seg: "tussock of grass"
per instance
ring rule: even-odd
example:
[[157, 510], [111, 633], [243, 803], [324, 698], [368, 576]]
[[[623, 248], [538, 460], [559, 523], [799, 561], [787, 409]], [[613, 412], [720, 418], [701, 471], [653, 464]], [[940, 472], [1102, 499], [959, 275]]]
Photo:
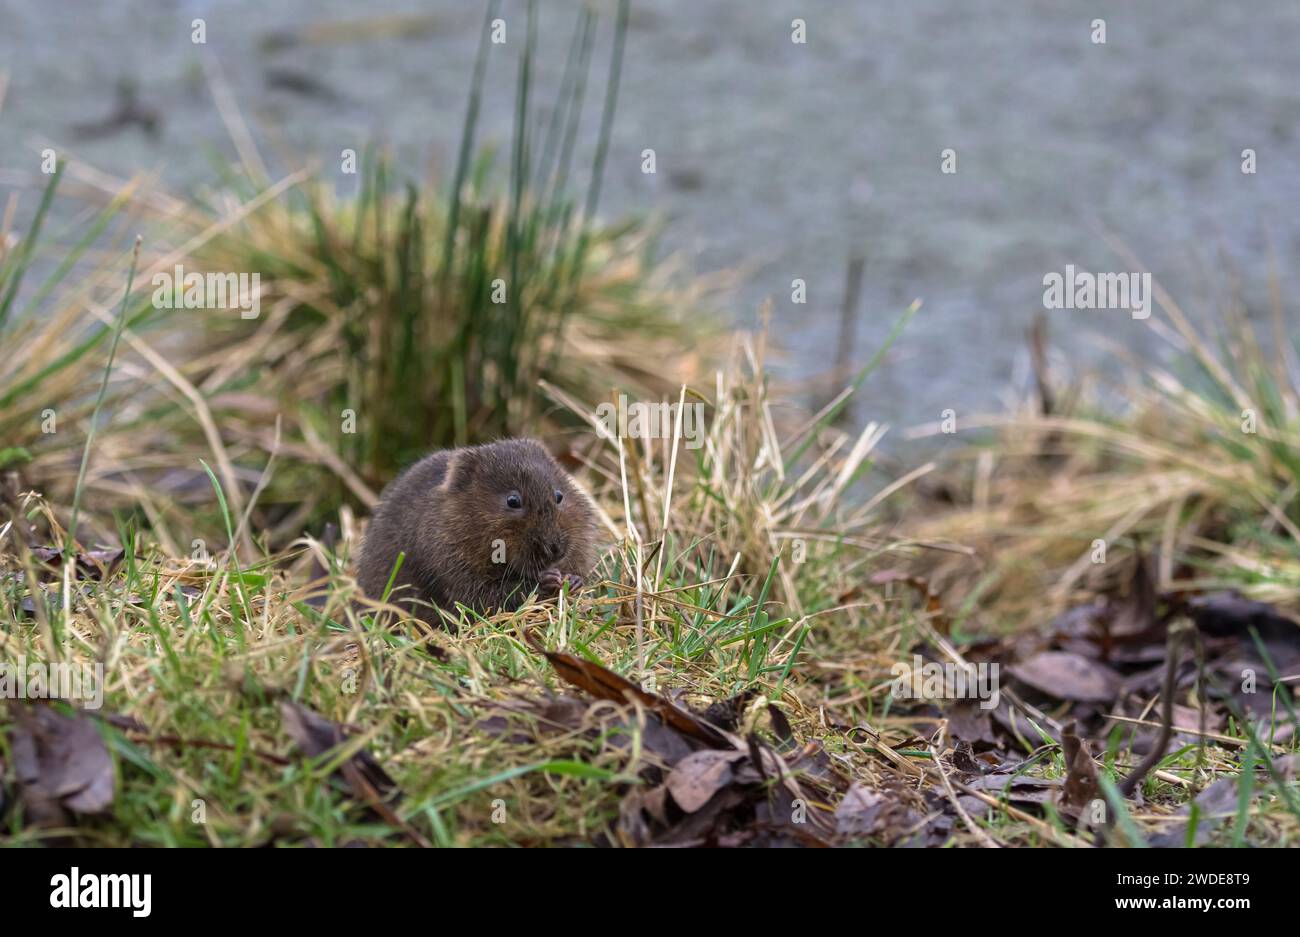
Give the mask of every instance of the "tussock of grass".
[[[639, 397], [660, 398], [701, 362], [699, 339], [706, 333], [692, 316], [703, 300], [698, 286], [675, 286], [671, 269], [652, 263], [650, 235], [638, 225], [586, 226], [572, 219], [571, 206], [539, 207], [484, 193], [490, 182], [477, 176], [465, 186], [451, 270], [443, 266], [447, 208], [424, 191], [388, 192], [384, 161], [374, 159], [358, 197], [340, 200], [314, 177], [298, 193], [268, 202], [195, 257], [205, 270], [258, 270], [262, 280], [263, 322], [210, 318], [211, 344], [189, 364], [198, 386], [228, 407], [222, 422], [258, 424], [265, 433], [267, 408], [284, 413], [325, 444], [369, 486], [375, 486], [431, 446], [461, 444], [537, 425], [544, 401], [535, 392], [540, 378], [587, 398], [606, 396], [614, 387]], [[523, 235], [514, 232], [516, 214], [525, 215]], [[355, 414], [355, 430], [343, 427], [347, 413]], [[191, 222], [199, 229], [210, 223], [201, 213]]]
[[[1300, 393], [1294, 351], [1284, 334], [1271, 351], [1242, 319], [1229, 317], [1227, 331], [1217, 342], [1196, 331], [1166, 292], [1156, 291], [1161, 310], [1173, 327], [1158, 323], [1156, 330], [1179, 350], [1179, 363], [1172, 371], [1134, 362], [1126, 389], [1127, 412], [1118, 414], [1085, 400], [1045, 415], [1037, 404], [996, 422], [997, 441], [964, 453], [969, 467], [947, 474], [945, 491], [958, 499], [953, 509], [920, 511], [921, 522], [910, 527], [923, 536], [941, 533], [976, 549], [981, 563], [951, 562], [931, 572], [956, 601], [978, 602], [989, 619], [1003, 622], [1046, 621], [1067, 605], [1116, 585], [1115, 571], [1135, 552], [1154, 552], [1161, 591], [1235, 588], [1249, 596], [1294, 610], [1300, 607]], [[1106, 543], [1106, 563], [1093, 562], [1098, 540]]]
[[[624, 391], [636, 399], [661, 399], [693, 376], [719, 349], [704, 311], [713, 286], [655, 258], [654, 227], [637, 221], [609, 225], [596, 215], [617, 96], [628, 10], [617, 6], [605, 88], [588, 96], [596, 51], [597, 11], [586, 6], [577, 13], [565, 75], [555, 100], [539, 103], [531, 86], [538, 10], [533, 4], [520, 57], [515, 129], [506, 166], [478, 144], [478, 113], [488, 58], [489, 6], [455, 170], [443, 184], [403, 181], [376, 149], [361, 154], [354, 177], [305, 167], [273, 180], [216, 73], [214, 94], [241, 156], [239, 166], [216, 168], [222, 183], [182, 201], [127, 185], [60, 259], [56, 273], [17, 309], [15, 298], [29, 264], [60, 177], [51, 180], [31, 232], [0, 256], [0, 335], [14, 352], [0, 366], [0, 465], [31, 462], [21, 481], [61, 497], [77, 468], [69, 453], [81, 434], [43, 434], [42, 409], [57, 405], [62, 426], [81, 425], [100, 370], [112, 309], [103, 290], [120, 277], [121, 259], [83, 279], [77, 264], [123, 208], [146, 217], [149, 227], [108, 406], [115, 430], [99, 439], [86, 490], [101, 512], [144, 517], [171, 552], [221, 531], [220, 519], [205, 509], [207, 484], [197, 458], [210, 462], [239, 514], [272, 451], [279, 462], [249, 530], [277, 548], [322, 522], [341, 500], [367, 509], [396, 470], [431, 448], [529, 431], [560, 431], [578, 423], [537, 392], [542, 379], [587, 401]], [[184, 272], [259, 275], [261, 318], [243, 321], [239, 309], [159, 310], [152, 307], [153, 275]], [[599, 104], [594, 146], [578, 130], [591, 103]], [[51, 319], [50, 299], [65, 292]]]
[[[65, 496], [74, 489], [85, 422], [95, 404], [95, 392], [103, 373], [112, 333], [110, 304], [125, 265], [117, 252], [94, 254], [132, 193], [129, 187], [95, 216], [71, 246], [62, 246], [58, 264], [37, 283], [28, 278], [36, 262], [48, 257], [55, 248], [48, 236], [46, 220], [64, 172], [61, 165], [48, 181], [31, 224], [25, 232], [0, 231], [0, 377], [0, 470], [11, 469], [40, 480], [45, 489]], [[153, 311], [133, 307], [129, 319], [136, 328], [150, 328]], [[120, 381], [113, 385], [110, 406], [118, 407], [129, 394]], [[129, 430], [134, 415], [126, 412], [118, 426]], [[68, 283], [72, 270], [78, 270], [78, 284]], [[24, 282], [33, 288], [24, 292]]]
[[[222, 185], [185, 203], [151, 200], [162, 243], [179, 245], [146, 256], [146, 270], [258, 274], [261, 318], [247, 322], [236, 310], [191, 312], [203, 325], [132, 350], [148, 358], [143, 377], [172, 408], [153, 411], [152, 463], [118, 481], [139, 502], [150, 501], [150, 522], [178, 544], [188, 538], [186, 527], [218, 528], [215, 517], [196, 518], [193, 502], [206, 485], [194, 464], [194, 452], [209, 453], [237, 508], [273, 447], [281, 464], [259, 502], [254, 528], [277, 548], [320, 521], [341, 501], [368, 508], [395, 472], [430, 449], [514, 434], [569, 429], [581, 421], [551, 406], [538, 390], [541, 381], [588, 401], [623, 392], [636, 399], [662, 400], [718, 353], [717, 333], [704, 314], [712, 284], [682, 277], [672, 262], [655, 259], [654, 227], [641, 221], [606, 224], [597, 213], [621, 70], [627, 11], [626, 2], [618, 5], [594, 144], [589, 154], [580, 130], [596, 46], [597, 12], [586, 6], [577, 15], [566, 68], [556, 99], [540, 110], [532, 84], [538, 10], [531, 4], [519, 62], [515, 123], [506, 166], [476, 140], [493, 9], [489, 4], [456, 166], [443, 185], [401, 180], [381, 151], [361, 153], [353, 176], [311, 166], [272, 180], [236, 114], [224, 113], [241, 154], [241, 165], [222, 171]], [[171, 474], [162, 497], [150, 498], [163, 465]], [[584, 192], [573, 183], [582, 169], [587, 179]]]

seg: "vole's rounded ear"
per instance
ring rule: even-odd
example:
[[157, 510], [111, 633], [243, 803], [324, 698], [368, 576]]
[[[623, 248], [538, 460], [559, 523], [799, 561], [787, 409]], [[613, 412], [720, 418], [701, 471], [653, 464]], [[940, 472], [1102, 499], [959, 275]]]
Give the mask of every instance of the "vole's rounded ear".
[[477, 467], [477, 459], [472, 450], [466, 449], [457, 449], [450, 454], [444, 478], [440, 487], [446, 490], [464, 491], [469, 487]]

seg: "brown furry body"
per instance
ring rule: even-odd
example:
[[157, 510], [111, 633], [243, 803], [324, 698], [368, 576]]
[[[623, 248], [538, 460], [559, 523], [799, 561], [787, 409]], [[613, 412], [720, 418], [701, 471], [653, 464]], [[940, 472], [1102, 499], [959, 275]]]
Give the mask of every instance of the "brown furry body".
[[389, 599], [429, 623], [441, 621], [432, 605], [451, 611], [457, 602], [480, 612], [517, 608], [535, 589], [544, 595], [556, 593], [565, 582], [576, 589], [595, 568], [596, 518], [590, 501], [538, 441], [527, 439], [507, 439], [480, 446], [434, 452], [408, 468], [385, 489], [365, 536], [359, 564], [359, 583], [369, 598], [381, 599], [400, 553], [406, 554]]

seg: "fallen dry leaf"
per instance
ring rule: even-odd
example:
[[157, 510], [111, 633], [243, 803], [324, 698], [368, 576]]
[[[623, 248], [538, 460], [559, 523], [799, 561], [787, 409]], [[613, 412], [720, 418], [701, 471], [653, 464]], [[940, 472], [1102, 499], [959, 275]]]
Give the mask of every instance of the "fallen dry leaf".
[[676, 804], [688, 813], [693, 813], [701, 808], [721, 789], [730, 784], [733, 778], [732, 763], [749, 758], [748, 752], [737, 750], [727, 751], [706, 749], [691, 754], [682, 759], [668, 775], [666, 786]]
[[954, 740], [969, 744], [971, 746], [990, 747], [995, 745], [997, 740], [993, 730], [991, 712], [980, 708], [975, 702], [956, 702], [944, 710], [944, 714], [948, 719], [949, 734]]
[[1133, 558], [1134, 565], [1125, 596], [1115, 601], [1111, 607], [1105, 630], [1106, 638], [1122, 642], [1136, 640], [1151, 633], [1156, 624], [1157, 593], [1150, 558], [1145, 555], [1138, 555]]
[[964, 785], [974, 790], [978, 790], [1013, 801], [1024, 803], [1042, 804], [1051, 800], [1053, 793], [1063, 785], [1062, 780], [1033, 777], [1008, 771], [1004, 771], [981, 776]]
[[[285, 699], [279, 704], [284, 729], [308, 758], [318, 758], [330, 752], [347, 741], [347, 734], [341, 726], [293, 700]], [[341, 768], [352, 765], [376, 792], [385, 798], [399, 793], [396, 784], [367, 750], [360, 748]]]
[[900, 790], [892, 789], [879, 790], [869, 788], [858, 782], [853, 782], [834, 812], [835, 833], [845, 841], [863, 837], [872, 837], [891, 845], [916, 829], [923, 817], [906, 802]]
[[1071, 652], [1059, 651], [1044, 651], [1010, 668], [1012, 675], [1024, 683], [1051, 697], [1080, 702], [1110, 702], [1116, 697], [1122, 680], [1116, 672], [1104, 665]]
[[78, 814], [100, 813], [112, 804], [115, 792], [115, 775], [111, 757], [93, 720], [78, 710], [67, 716], [47, 704], [11, 705], [14, 722], [10, 743], [18, 785], [18, 795], [31, 822], [40, 827], [64, 825], [67, 821], [65, 810]]
[[[393, 804], [400, 800], [401, 794], [396, 784], [367, 750], [361, 748], [339, 766], [335, 774], [345, 782], [355, 798], [366, 804], [389, 825], [401, 831], [416, 844], [428, 848], [430, 844], [425, 837], [400, 818], [393, 809]], [[343, 727], [308, 708], [289, 699], [282, 699], [280, 706], [282, 723], [286, 731], [308, 758], [319, 758], [346, 742], [348, 736]]]
[[732, 744], [721, 731], [701, 718], [683, 710], [664, 698], [645, 691], [632, 682], [593, 662], [565, 653], [548, 651], [529, 629], [525, 634], [530, 645], [546, 657], [559, 676], [567, 682], [597, 698], [620, 703], [639, 703], [662, 719], [666, 724], [679, 731], [714, 747], [728, 747]]
[[1194, 598], [1189, 602], [1188, 612], [1200, 631], [1208, 635], [1215, 636], [1237, 635], [1248, 638], [1251, 628], [1257, 631], [1262, 639], [1276, 639], [1300, 641], [1300, 623], [1267, 603], [1247, 599], [1236, 593], [1217, 593]]
[[836, 830], [841, 834], [848, 836], [855, 835], [859, 836], [872, 835], [880, 829], [884, 813], [889, 805], [889, 798], [883, 793], [869, 789], [855, 782], [850, 788], [835, 811]]
[[[121, 563], [125, 555], [124, 549], [117, 549], [78, 551], [74, 557], [74, 567], [77, 579], [102, 581], [109, 578]], [[37, 546], [31, 548], [32, 555], [44, 565], [59, 569], [63, 562], [63, 551], [57, 547]]]
[[1065, 727], [1061, 740], [1067, 774], [1058, 803], [1063, 807], [1078, 813], [1099, 797], [1099, 785], [1095, 763], [1092, 758], [1087, 742], [1078, 736], [1076, 724]]

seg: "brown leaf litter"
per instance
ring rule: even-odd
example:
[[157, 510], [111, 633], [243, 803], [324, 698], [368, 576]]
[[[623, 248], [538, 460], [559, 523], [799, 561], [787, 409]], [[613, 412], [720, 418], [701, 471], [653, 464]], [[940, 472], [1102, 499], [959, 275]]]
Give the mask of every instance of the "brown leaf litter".
[[94, 720], [77, 709], [66, 715], [53, 706], [43, 703], [21, 704], [11, 702], [8, 708], [12, 720], [9, 743], [19, 804], [26, 824], [43, 829], [61, 828], [71, 825], [72, 815], [100, 814], [112, 804], [115, 793], [115, 774], [112, 760]]
[[[916, 790], [912, 784], [888, 781], [878, 790], [850, 780], [818, 741], [799, 743], [783, 711], [769, 703], [765, 708], [770, 730], [738, 734], [739, 712], [748, 705], [762, 705], [753, 690], [697, 711], [646, 691], [595, 662], [561, 652], [548, 651], [530, 631], [526, 640], [549, 660], [560, 678], [595, 699], [567, 696], [511, 701], [496, 706], [479, 728], [524, 745], [534, 737], [520, 728], [521, 717], [532, 717], [535, 732], [565, 731], [619, 746], [637, 732], [645, 757], [638, 769], [637, 782], [624, 790], [616, 824], [601, 841], [628, 846], [768, 846], [835, 846], [856, 843], [929, 845], [947, 840], [953, 825], [936, 793]], [[617, 705], [615, 723], [629, 731], [613, 733], [608, 722], [611, 703]]]
[[[397, 785], [372, 755], [364, 747], [357, 747], [353, 753], [341, 761], [334, 773], [345, 785], [355, 799], [367, 805], [378, 817], [422, 847], [431, 846], [426, 838], [397, 815], [395, 808], [402, 796]], [[350, 733], [341, 726], [307, 707], [288, 698], [283, 698], [280, 703], [282, 726], [307, 758], [328, 762], [350, 744]]]
[[[965, 700], [913, 708], [944, 720], [954, 744], [945, 757], [959, 774], [985, 768], [976, 759], [983, 753], [1012, 764], [1013, 753], [1027, 745], [1041, 756], [1059, 745], [1067, 775], [1056, 792], [1014, 770], [1008, 779], [1005, 767], [965, 783], [971, 790], [994, 790], [1006, 801], [1029, 805], [1052, 803], [1066, 818], [1087, 825], [1090, 806], [1101, 797], [1096, 756], [1118, 728], [1123, 739], [1118, 786], [1122, 796], [1142, 799], [1142, 785], [1172, 746], [1242, 746], [1242, 741], [1217, 734], [1231, 720], [1253, 724], [1260, 737], [1284, 745], [1296, 732], [1289, 687], [1270, 676], [1300, 671], [1300, 622], [1274, 607], [1227, 592], [1204, 594], [1158, 593], [1146, 558], [1137, 558], [1123, 596], [1107, 596], [1067, 611], [1044, 630], [978, 642], [965, 649], [965, 662], [1001, 665], [1003, 699], [991, 713]], [[959, 801], [974, 813], [976, 799], [966, 796]], [[1165, 845], [1178, 837], [1171, 834], [1156, 837]], [[1042, 731], [1057, 741], [1044, 747]]]

